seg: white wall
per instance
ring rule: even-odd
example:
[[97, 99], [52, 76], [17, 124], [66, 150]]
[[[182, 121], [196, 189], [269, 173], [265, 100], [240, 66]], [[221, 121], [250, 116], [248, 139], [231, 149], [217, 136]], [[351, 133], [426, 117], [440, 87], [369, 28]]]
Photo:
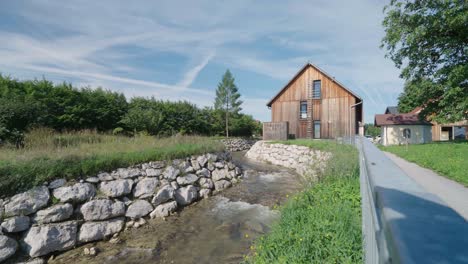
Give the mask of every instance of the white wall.
[[386, 146], [391, 145], [398, 145], [407, 143], [405, 137], [404, 139], [403, 130], [406, 129], [410, 129], [411, 133], [411, 138], [407, 139], [409, 144], [416, 144], [427, 143], [432, 141], [432, 135], [431, 126], [425, 125], [390, 125], [388, 126], [383, 126], [381, 131], [382, 145]]

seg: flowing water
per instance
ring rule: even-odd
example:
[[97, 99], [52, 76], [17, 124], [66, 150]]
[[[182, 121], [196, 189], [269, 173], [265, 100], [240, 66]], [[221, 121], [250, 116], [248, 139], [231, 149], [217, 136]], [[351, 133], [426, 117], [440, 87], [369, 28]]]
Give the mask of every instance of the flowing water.
[[[99, 242], [82, 246], [61, 254], [48, 263], [196, 263], [238, 263], [242, 261], [244, 256], [249, 253], [249, 249], [253, 240], [268, 232], [271, 224], [278, 220], [280, 212], [274, 209], [286, 200], [288, 196], [302, 189], [301, 178], [290, 170], [269, 165], [254, 163], [245, 159], [242, 152], [233, 154], [234, 162], [243, 168], [245, 176], [242, 182], [214, 196], [187, 207], [176, 214], [165, 219], [148, 220], [148, 224], [136, 229], [130, 229], [122, 232], [119, 238], [123, 241], [115, 245], [108, 242]], [[83, 251], [84, 247], [96, 246], [100, 252], [94, 257], [84, 256]]]

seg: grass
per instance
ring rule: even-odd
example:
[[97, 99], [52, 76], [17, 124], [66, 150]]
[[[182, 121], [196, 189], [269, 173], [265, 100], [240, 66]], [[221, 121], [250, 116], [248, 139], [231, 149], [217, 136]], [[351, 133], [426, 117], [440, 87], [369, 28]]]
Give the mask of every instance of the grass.
[[140, 136], [132, 138], [122, 136], [104, 135], [89, 131], [73, 133], [56, 134], [48, 130], [42, 129], [34, 131], [26, 136], [25, 149], [15, 149], [7, 146], [0, 149], [0, 197], [4, 197], [57, 178], [75, 179], [81, 177], [94, 175], [101, 171], [109, 171], [121, 167], [125, 167], [145, 162], [157, 160], [166, 160], [185, 157], [197, 154], [223, 150], [222, 144], [207, 137], [183, 136], [159, 139], [148, 136]]
[[408, 145], [408, 150], [406, 150], [406, 146], [395, 146], [381, 147], [381, 149], [395, 154], [400, 157], [424, 167], [432, 170], [464, 185], [464, 186], [468, 186], [468, 141], [462, 142], [437, 142], [425, 144], [418, 144]]
[[332, 141], [300, 140], [292, 140], [284, 142], [275, 142], [289, 144], [302, 145], [323, 150], [330, 151], [333, 155], [318, 183], [312, 183], [303, 191], [291, 198], [281, 209], [281, 217], [280, 222], [273, 226], [271, 232], [257, 240], [252, 247], [252, 253], [247, 257], [246, 262], [255, 263], [362, 263], [362, 251], [361, 216], [358, 163], [358, 155], [356, 149], [351, 146], [337, 144]]

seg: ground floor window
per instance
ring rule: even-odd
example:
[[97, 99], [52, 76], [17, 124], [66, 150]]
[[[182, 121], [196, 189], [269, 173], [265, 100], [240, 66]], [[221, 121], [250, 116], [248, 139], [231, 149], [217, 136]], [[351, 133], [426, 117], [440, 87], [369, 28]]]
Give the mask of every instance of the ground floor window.
[[321, 126], [320, 121], [314, 121], [314, 138], [319, 138], [321, 137], [320, 132], [320, 128]]
[[404, 130], [403, 128], [403, 136], [404, 138], [409, 139], [411, 138], [411, 130], [409, 128], [405, 128]]

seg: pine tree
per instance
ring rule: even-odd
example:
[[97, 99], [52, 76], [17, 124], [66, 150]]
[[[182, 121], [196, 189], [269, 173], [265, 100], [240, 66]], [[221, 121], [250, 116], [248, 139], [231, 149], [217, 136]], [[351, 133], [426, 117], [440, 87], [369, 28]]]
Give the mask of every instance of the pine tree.
[[238, 114], [242, 109], [240, 106], [243, 102], [239, 100], [240, 94], [237, 87], [234, 82], [234, 78], [228, 69], [223, 76], [222, 81], [218, 85], [216, 92], [216, 97], [214, 107], [215, 105], [215, 109], [220, 110], [225, 114], [226, 137], [229, 137], [229, 119], [230, 115]]

